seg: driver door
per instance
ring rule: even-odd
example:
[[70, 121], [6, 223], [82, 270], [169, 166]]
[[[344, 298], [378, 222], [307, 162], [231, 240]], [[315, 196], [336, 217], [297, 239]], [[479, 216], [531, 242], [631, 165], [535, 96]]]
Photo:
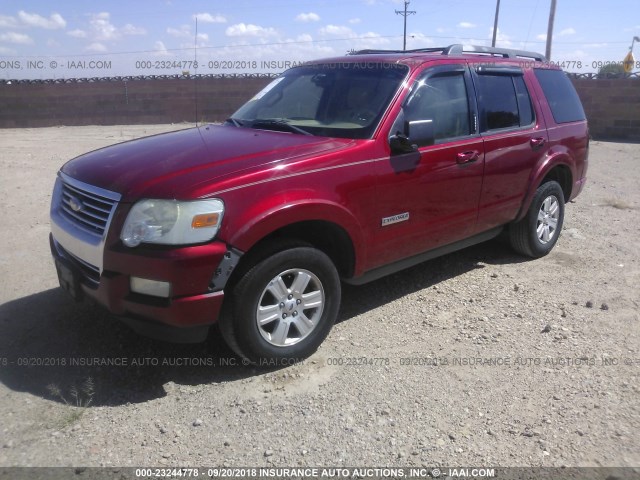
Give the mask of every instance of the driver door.
[[478, 132], [477, 111], [470, 74], [464, 63], [427, 68], [417, 79], [405, 101], [401, 112], [393, 125], [390, 135], [407, 133], [408, 122], [431, 123], [432, 138], [419, 144], [413, 153], [392, 153], [387, 162], [376, 162], [379, 183], [377, 193], [380, 220], [374, 257], [378, 266], [425, 252], [463, 239], [473, 231], [477, 220], [484, 165], [484, 149], [482, 139]]

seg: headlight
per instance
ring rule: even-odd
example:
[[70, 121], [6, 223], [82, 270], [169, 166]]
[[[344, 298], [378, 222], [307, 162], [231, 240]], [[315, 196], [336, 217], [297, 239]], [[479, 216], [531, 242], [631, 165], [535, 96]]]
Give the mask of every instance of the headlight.
[[202, 243], [211, 240], [218, 232], [224, 212], [224, 205], [221, 200], [213, 199], [190, 201], [160, 200], [148, 199], [137, 202], [130, 211], [122, 229], [121, 238], [124, 244], [129, 247], [135, 247], [142, 243], [180, 245]]

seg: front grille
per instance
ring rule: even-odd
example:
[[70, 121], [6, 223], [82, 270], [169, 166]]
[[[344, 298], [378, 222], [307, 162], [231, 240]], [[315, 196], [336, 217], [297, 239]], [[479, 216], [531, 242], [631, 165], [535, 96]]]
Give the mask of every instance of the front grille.
[[70, 221], [81, 228], [100, 237], [104, 234], [111, 214], [117, 202], [114, 200], [93, 192], [69, 184], [64, 182], [62, 187], [61, 210], [62, 214]]

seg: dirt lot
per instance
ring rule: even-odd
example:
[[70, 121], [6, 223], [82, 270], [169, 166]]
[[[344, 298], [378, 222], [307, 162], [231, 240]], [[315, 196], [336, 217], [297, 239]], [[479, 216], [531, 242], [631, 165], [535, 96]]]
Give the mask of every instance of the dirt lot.
[[[345, 287], [340, 320], [320, 350], [307, 362], [275, 371], [262, 371], [240, 365], [216, 335], [206, 345], [176, 346], [140, 338], [100, 309], [74, 303], [59, 289], [48, 246], [48, 209], [55, 173], [65, 160], [91, 149], [180, 126], [128, 126], [0, 130], [0, 245], [0, 466], [123, 466], [158, 465], [295, 466], [306, 465], [357, 466], [465, 465], [488, 466], [640, 466], [640, 249], [640, 146], [592, 141], [587, 190], [567, 208], [564, 231], [555, 250], [545, 258], [531, 262], [516, 255], [496, 241], [447, 256], [362, 287]], [[106, 359], [121, 366], [99, 365]]]

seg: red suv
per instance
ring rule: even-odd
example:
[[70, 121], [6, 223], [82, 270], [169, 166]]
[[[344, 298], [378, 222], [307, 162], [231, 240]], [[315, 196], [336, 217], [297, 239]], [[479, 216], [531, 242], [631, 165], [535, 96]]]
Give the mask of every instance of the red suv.
[[50, 242], [61, 286], [77, 299], [91, 297], [141, 333], [178, 342], [203, 341], [211, 325], [218, 323], [225, 339], [237, 353], [253, 362], [290, 360], [310, 355], [327, 336], [339, 312], [342, 282], [362, 284], [426, 260], [489, 239], [505, 230], [515, 250], [530, 257], [542, 257], [554, 247], [562, 228], [566, 202], [576, 197], [584, 186], [588, 153], [588, 127], [579, 98], [566, 75], [533, 52], [454, 45], [413, 51], [363, 51], [344, 57], [316, 61], [285, 71], [237, 111], [222, 125], [208, 125], [131, 141], [85, 154], [66, 163], [59, 172], [52, 200]]

